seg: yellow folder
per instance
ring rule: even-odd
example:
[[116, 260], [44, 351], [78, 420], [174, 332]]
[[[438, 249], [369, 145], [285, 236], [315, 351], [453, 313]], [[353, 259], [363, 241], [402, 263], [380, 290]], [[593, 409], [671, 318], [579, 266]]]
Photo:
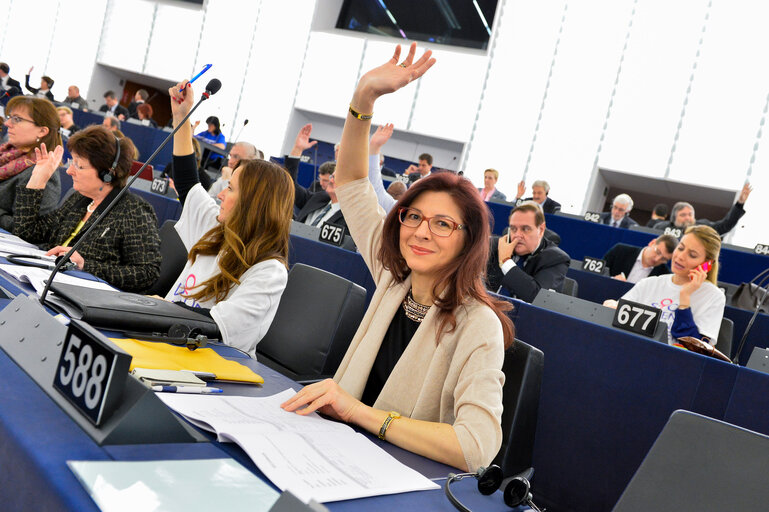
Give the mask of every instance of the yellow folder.
[[120, 339], [110, 338], [113, 342], [126, 352], [133, 356], [129, 372], [136, 367], [155, 369], [184, 370], [213, 373], [218, 380], [233, 381], [260, 384], [264, 383], [263, 378], [247, 367], [235, 361], [224, 359], [211, 348], [203, 348], [192, 351], [182, 346], [174, 346], [166, 343], [142, 341], [131, 339]]

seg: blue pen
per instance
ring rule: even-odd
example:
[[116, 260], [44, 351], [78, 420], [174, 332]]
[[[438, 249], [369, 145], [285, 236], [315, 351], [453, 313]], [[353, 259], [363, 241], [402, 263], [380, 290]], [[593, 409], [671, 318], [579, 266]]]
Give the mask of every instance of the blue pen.
[[[212, 64], [206, 64], [203, 69], [190, 80], [189, 81], [187, 85], [191, 84], [192, 83], [196, 80], [209, 69], [212, 67]], [[185, 88], [181, 88], [179, 92], [183, 92]]]
[[223, 392], [222, 388], [209, 387], [187, 386], [152, 386], [152, 390], [158, 392], [182, 393], [197, 394], [214, 394]]

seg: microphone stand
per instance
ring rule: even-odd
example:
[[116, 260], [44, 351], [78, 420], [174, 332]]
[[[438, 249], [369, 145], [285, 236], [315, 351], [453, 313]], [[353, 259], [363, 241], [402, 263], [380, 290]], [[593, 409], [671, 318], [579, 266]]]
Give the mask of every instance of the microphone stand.
[[117, 204], [119, 200], [129, 189], [131, 184], [140, 176], [142, 172], [153, 160], [201, 104], [210, 97], [210, 95], [217, 91], [211, 92], [207, 89], [202, 95], [200, 99], [193, 107], [190, 111], [152, 154], [135, 174], [130, 179], [123, 188], [106, 207], [99, 216], [83, 234], [63, 257], [59, 258], [47, 281], [46, 285], [40, 297], [40, 303], [45, 306], [45, 299], [54, 280], [54, 277], [67, 262], [70, 261], [71, 256], [79, 247], [89, 234], [112, 209]]
[[[739, 359], [747, 339], [749, 333], [769, 292], [769, 288], [765, 289], [745, 330], [732, 362], [739, 365]], [[760, 280], [756, 285], [760, 288], [769, 279], [769, 275], [765, 278]], [[769, 269], [759, 274], [756, 279], [757, 279], [769, 271]]]

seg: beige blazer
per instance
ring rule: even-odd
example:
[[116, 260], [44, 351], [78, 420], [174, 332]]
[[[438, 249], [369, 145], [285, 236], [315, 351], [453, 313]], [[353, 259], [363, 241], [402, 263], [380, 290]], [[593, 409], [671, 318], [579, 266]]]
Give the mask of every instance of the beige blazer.
[[[490, 463], [501, 447], [502, 388], [505, 376], [501, 371], [504, 355], [502, 325], [493, 310], [484, 304], [472, 300], [456, 311], [457, 327], [453, 332], [443, 334], [440, 343], [436, 343], [438, 327], [437, 308], [431, 308], [391, 373], [374, 405], [376, 409], [396, 411], [409, 418], [452, 424], [471, 472]], [[389, 271], [385, 270], [376, 255], [380, 243], [385, 214], [367, 177], [338, 187], [337, 195], [350, 232], [373, 277], [377, 287], [367, 311], [334, 378], [350, 394], [360, 399], [384, 337], [395, 314], [411, 286], [410, 276], [402, 283], [396, 283]]]

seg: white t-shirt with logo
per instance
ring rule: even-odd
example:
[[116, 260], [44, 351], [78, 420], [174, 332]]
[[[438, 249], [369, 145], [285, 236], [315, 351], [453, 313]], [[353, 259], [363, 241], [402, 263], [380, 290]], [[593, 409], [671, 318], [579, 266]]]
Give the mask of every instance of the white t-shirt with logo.
[[[668, 324], [668, 343], [673, 344], [671, 330], [680, 301], [680, 293], [682, 285], [674, 285], [671, 274], [651, 277], [641, 280], [622, 297], [626, 299], [662, 309], [661, 320]], [[690, 307], [694, 321], [701, 335], [710, 338], [712, 346], [716, 343], [723, 315], [725, 303], [725, 295], [720, 289], [707, 280], [690, 296]]]
[[[211, 299], [201, 302], [184, 296], [199, 291], [199, 286], [219, 272], [218, 263], [219, 256], [199, 256], [193, 264], [188, 260], [182, 272], [165, 298], [171, 301], [180, 301], [189, 306], [209, 308], [225, 343], [240, 349], [255, 357], [255, 347], [266, 333], [274, 318], [282, 294], [287, 282], [287, 269], [280, 261], [272, 259], [261, 262], [248, 269], [240, 278], [241, 284], [232, 286], [226, 298], [218, 303]], [[188, 252], [203, 235], [218, 224], [219, 207], [201, 185], [197, 184], [188, 193], [181, 216], [175, 227]]]

